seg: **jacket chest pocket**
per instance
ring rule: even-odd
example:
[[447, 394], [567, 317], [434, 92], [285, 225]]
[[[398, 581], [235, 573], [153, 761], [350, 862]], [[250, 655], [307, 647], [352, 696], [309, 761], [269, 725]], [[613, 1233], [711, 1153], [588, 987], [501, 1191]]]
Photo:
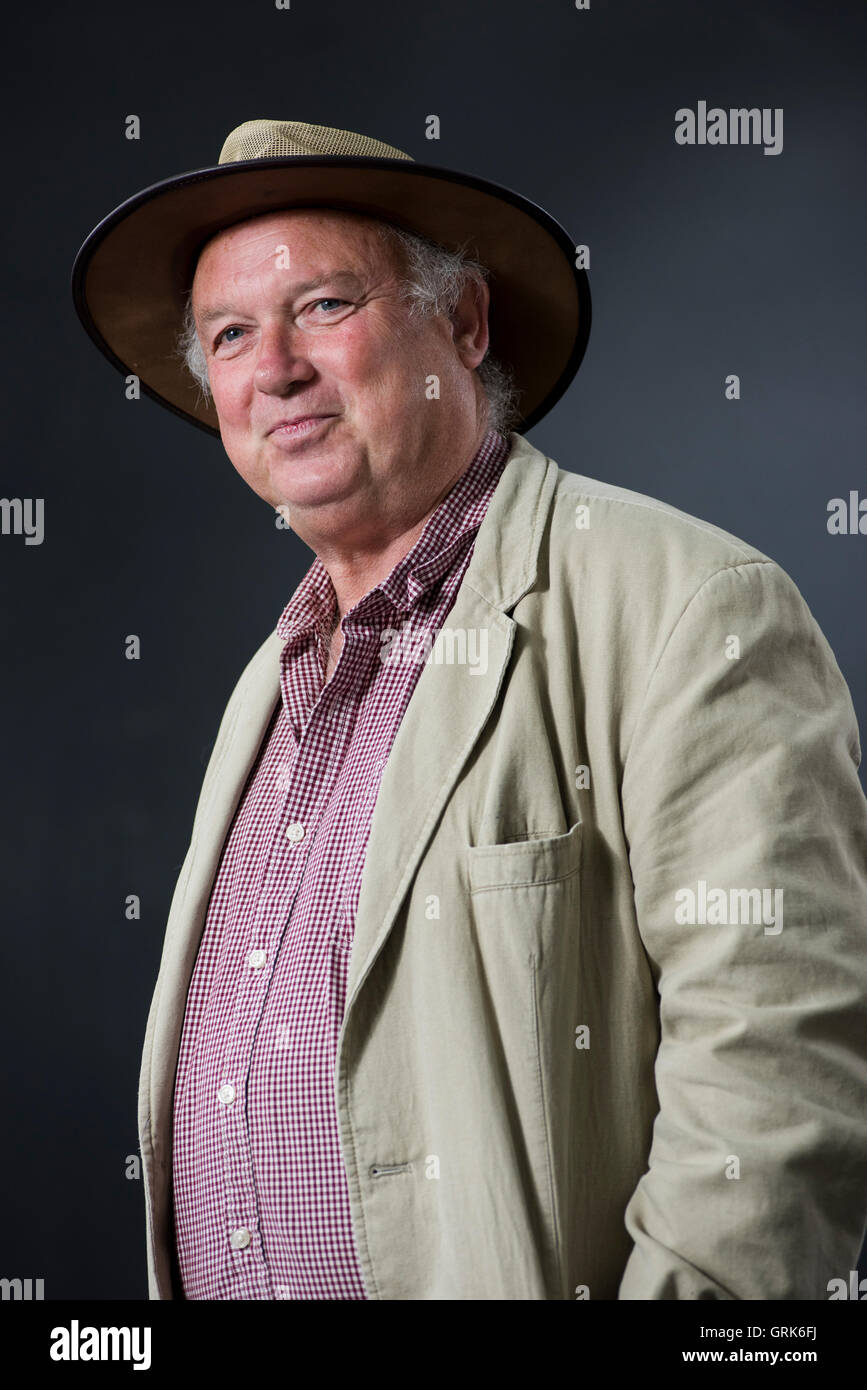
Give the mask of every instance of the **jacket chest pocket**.
[[580, 918], [583, 822], [577, 821], [564, 834], [518, 840], [494, 845], [472, 846], [466, 851], [471, 915], [480, 956], [487, 967], [499, 974], [531, 964], [543, 974], [554, 968], [570, 972], [577, 968]]
[[470, 893], [476, 895], [501, 889], [542, 887], [571, 877], [580, 871], [583, 822], [577, 821], [564, 834], [518, 840], [492, 845], [472, 846], [467, 850]]

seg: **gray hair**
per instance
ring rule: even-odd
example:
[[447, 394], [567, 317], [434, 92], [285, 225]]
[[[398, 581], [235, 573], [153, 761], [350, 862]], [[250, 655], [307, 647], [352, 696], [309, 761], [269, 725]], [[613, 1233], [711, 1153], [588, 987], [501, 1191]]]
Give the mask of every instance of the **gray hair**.
[[[400, 281], [400, 297], [408, 304], [410, 316], [429, 317], [442, 314], [452, 320], [467, 284], [482, 285], [489, 279], [489, 268], [468, 255], [464, 247], [451, 251], [425, 238], [378, 219], [367, 219], [373, 222], [380, 237], [393, 248], [404, 252], [404, 269]], [[512, 372], [488, 351], [476, 370], [486, 405], [486, 427], [507, 435], [521, 417], [517, 408], [518, 394]], [[178, 338], [177, 351], [207, 401], [211, 396], [206, 359], [197, 333], [190, 290], [186, 297], [181, 331]]]

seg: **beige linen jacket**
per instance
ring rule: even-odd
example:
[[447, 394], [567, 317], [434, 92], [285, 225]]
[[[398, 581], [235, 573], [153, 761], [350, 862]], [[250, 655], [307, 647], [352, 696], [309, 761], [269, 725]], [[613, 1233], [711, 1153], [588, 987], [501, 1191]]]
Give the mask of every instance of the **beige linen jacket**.
[[[335, 1074], [335, 1096], [355, 1237], [369, 1299], [429, 1300], [654, 1299], [826, 1299], [829, 1281], [854, 1270], [867, 1218], [867, 805], [857, 774], [860, 739], [849, 692], [830, 648], [793, 581], [770, 558], [729, 534], [650, 498], [565, 471], [516, 434], [455, 603], [412, 696], [382, 778], [365, 862]], [[175, 891], [145, 1039], [139, 1102], [151, 1298], [182, 1297], [172, 1265], [172, 1099], [186, 995], [225, 835], [276, 702], [280, 639], [272, 632], [245, 669], [226, 709], [201, 791], [188, 852]], [[476, 665], [461, 661], [460, 630], [475, 634]]]

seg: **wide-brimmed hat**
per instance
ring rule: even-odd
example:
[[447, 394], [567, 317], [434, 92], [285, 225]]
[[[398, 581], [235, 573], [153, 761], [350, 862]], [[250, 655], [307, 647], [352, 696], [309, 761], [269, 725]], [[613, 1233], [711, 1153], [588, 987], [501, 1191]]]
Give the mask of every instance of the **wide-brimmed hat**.
[[533, 426], [556, 403], [577, 372], [587, 344], [591, 313], [586, 272], [576, 267], [575, 245], [561, 225], [545, 211], [513, 190], [471, 175], [417, 162], [396, 147], [357, 133], [310, 124], [260, 119], [245, 122], [226, 137], [217, 165], [181, 174], [146, 188], [117, 207], [85, 238], [72, 272], [73, 297], [80, 319], [97, 346], [124, 375], [136, 374], [145, 393], [179, 415], [214, 434], [220, 434], [214, 402], [203, 397], [176, 348], [199, 252], [215, 233], [247, 219], [286, 208], [325, 207], [375, 216], [451, 249], [462, 248], [490, 269], [490, 352], [512, 371], [518, 391], [519, 431]]

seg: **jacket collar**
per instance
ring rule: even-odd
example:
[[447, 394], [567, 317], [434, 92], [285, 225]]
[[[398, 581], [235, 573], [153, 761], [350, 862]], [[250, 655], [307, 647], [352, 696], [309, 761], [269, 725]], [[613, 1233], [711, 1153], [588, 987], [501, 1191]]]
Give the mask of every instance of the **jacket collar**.
[[540, 544], [556, 484], [557, 466], [531, 445], [525, 437], [513, 432], [509, 437], [510, 451], [504, 470], [477, 536], [475, 547], [464, 581], [471, 584], [491, 607], [506, 613], [531, 588], [536, 579]]

